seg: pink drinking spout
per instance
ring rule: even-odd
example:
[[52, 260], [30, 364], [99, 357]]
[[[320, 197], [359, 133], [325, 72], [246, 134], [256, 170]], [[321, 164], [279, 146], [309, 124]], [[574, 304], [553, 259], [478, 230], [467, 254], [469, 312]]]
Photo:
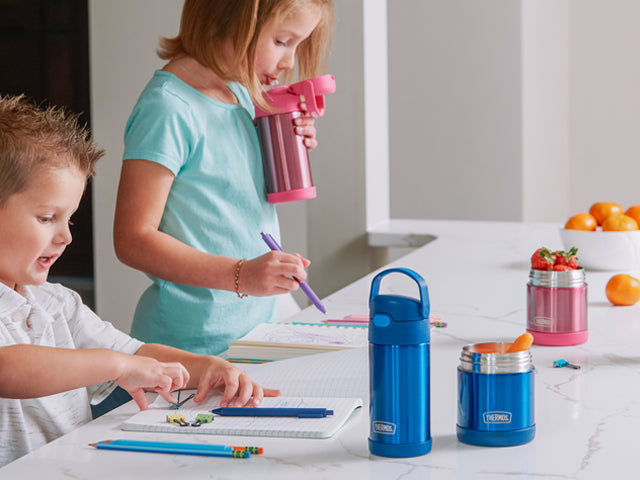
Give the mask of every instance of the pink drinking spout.
[[319, 117], [324, 115], [325, 105], [324, 95], [330, 94], [335, 92], [335, 80], [332, 74], [319, 77], [294, 84], [289, 87], [290, 91], [304, 97], [308, 111], [315, 117]]
[[[329, 74], [299, 82], [288, 86], [275, 86], [264, 93], [264, 99], [270, 107], [268, 111], [255, 104], [256, 120], [261, 148], [267, 200], [271, 203], [278, 203], [315, 198], [316, 190], [312, 179], [308, 151], [304, 143], [304, 137], [296, 133], [296, 119], [308, 113], [316, 118], [325, 114], [325, 100], [323, 96], [334, 92], [336, 88], [334, 76]], [[306, 107], [306, 113], [299, 107], [303, 102]]]
[[329, 74], [295, 83], [288, 86], [275, 86], [264, 93], [264, 99], [275, 111], [266, 111], [256, 104], [256, 117], [259, 118], [275, 114], [289, 113], [301, 110], [300, 105], [303, 101], [306, 105], [308, 113], [315, 117], [323, 116], [325, 111], [325, 102], [324, 95], [334, 93], [336, 88], [335, 80], [333, 75]]

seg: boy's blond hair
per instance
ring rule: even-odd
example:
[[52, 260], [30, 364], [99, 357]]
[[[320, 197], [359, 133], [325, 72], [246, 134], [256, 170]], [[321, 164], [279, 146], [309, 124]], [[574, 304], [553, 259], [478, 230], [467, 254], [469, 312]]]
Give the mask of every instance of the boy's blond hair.
[[73, 115], [58, 107], [40, 107], [26, 100], [23, 94], [18, 96], [0, 96], [0, 206], [4, 205], [8, 198], [27, 189], [34, 174], [44, 168], [76, 166], [89, 177], [95, 174], [95, 164], [104, 154], [104, 150], [98, 148], [86, 127], [78, 124], [78, 115]]
[[[246, 87], [254, 101], [262, 104], [261, 85], [254, 72], [257, 41], [260, 33], [265, 24], [272, 19], [277, 21], [299, 8], [304, 8], [310, 4], [320, 7], [322, 15], [319, 23], [308, 38], [299, 45], [296, 52], [297, 75], [300, 80], [311, 78], [323, 73], [328, 62], [334, 18], [334, 9], [333, 0], [186, 0], [183, 7], [179, 35], [173, 38], [161, 37], [158, 52], [160, 58], [168, 60], [184, 54], [189, 55], [201, 64], [211, 69], [221, 78], [228, 81], [237, 81]], [[222, 48], [223, 42], [227, 39], [231, 41], [234, 54], [233, 64], [225, 63]], [[284, 83], [290, 83], [296, 74], [291, 71], [285, 73]]]

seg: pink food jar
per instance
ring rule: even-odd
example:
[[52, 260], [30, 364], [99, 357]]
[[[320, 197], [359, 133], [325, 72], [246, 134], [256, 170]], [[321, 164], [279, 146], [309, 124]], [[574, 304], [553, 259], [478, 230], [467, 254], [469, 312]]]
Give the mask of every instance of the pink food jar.
[[584, 269], [580, 268], [568, 271], [530, 270], [527, 288], [527, 331], [532, 334], [534, 338], [533, 343], [538, 345], [561, 346], [578, 345], [586, 342], [588, 338], [587, 317], [587, 287]]

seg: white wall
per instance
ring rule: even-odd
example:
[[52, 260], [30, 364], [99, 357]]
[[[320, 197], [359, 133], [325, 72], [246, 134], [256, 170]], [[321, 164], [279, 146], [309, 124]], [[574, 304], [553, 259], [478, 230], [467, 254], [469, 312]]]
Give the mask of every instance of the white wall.
[[617, 201], [625, 207], [639, 203], [640, 153], [640, 48], [636, 21], [640, 16], [640, 2], [633, 0], [600, 1], [596, 0], [485, 0], [476, 3], [463, 0], [404, 0], [389, 2], [390, 138], [391, 164], [391, 216], [397, 218], [435, 218], [544, 221], [564, 222], [572, 214], [586, 210], [596, 201]]
[[522, 5], [522, 128], [523, 199], [522, 220], [529, 220], [564, 222], [570, 215], [569, 201], [571, 192], [567, 180], [570, 176], [570, 141], [569, 118], [570, 66], [570, 13], [568, 0], [537, 0], [536, 2], [524, 1]]
[[511, 220], [520, 219], [522, 206], [521, 187], [522, 178], [521, 149], [521, 39], [520, 2], [509, 0], [485, 0], [478, 2], [463, 0], [404, 0], [389, 2], [389, 57], [391, 192], [391, 217], [402, 218], [472, 219]]
[[638, 31], [638, 20], [640, 16], [640, 3], [636, 0], [571, 0], [570, 48], [570, 69], [571, 81], [570, 104], [571, 157], [570, 164], [570, 207], [572, 211], [584, 211], [595, 200], [617, 201], [624, 206], [640, 204], [640, 39]]
[[122, 159], [124, 126], [138, 96], [155, 69], [162, 65], [155, 52], [159, 35], [175, 35], [178, 30], [182, 0], [89, 0], [90, 39], [92, 126], [95, 140], [107, 150], [106, 157], [99, 162], [93, 188], [96, 309], [101, 316], [128, 332], [137, 300], [149, 281], [144, 275], [125, 266], [116, 259], [112, 241], [112, 228], [118, 180]]

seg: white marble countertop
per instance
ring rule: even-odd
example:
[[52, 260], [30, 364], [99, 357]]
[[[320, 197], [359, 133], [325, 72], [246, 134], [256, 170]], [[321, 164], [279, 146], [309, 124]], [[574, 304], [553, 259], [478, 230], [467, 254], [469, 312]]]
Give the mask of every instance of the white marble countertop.
[[[448, 323], [447, 328], [431, 329], [431, 418], [432, 452], [419, 458], [389, 459], [368, 454], [368, 411], [361, 408], [333, 438], [326, 440], [199, 436], [162, 433], [162, 440], [254, 444], [265, 446], [266, 454], [245, 460], [103, 451], [87, 447], [90, 442], [112, 438], [158, 439], [159, 435], [120, 431], [120, 424], [136, 409], [131, 403], [0, 469], [0, 478], [97, 479], [153, 478], [158, 479], [202, 478], [301, 479], [463, 479], [536, 478], [568, 479], [637, 478], [635, 432], [640, 431], [640, 304], [630, 307], [614, 307], [605, 299], [604, 286], [614, 272], [587, 272], [589, 340], [586, 344], [572, 347], [531, 347], [535, 369], [535, 391], [536, 439], [523, 446], [499, 448], [475, 447], [458, 442], [455, 435], [457, 404], [456, 369], [462, 345], [486, 341], [511, 341], [526, 330], [526, 287], [530, 256], [539, 246], [562, 249], [557, 225], [498, 222], [427, 221], [422, 223], [438, 239], [389, 265], [408, 267], [423, 275], [429, 287], [432, 314]], [[332, 318], [367, 311], [370, 282], [375, 272], [322, 300]], [[366, 348], [350, 352], [349, 366], [362, 374], [346, 394], [358, 394], [368, 401], [367, 356]], [[381, 293], [393, 292], [413, 296], [418, 292], [414, 282], [399, 275], [383, 280]], [[319, 321], [324, 317], [312, 306], [295, 317], [295, 321]], [[553, 361], [562, 358], [582, 366], [580, 370], [552, 367]], [[300, 372], [302, 383], [331, 383], [331, 377], [308, 379]], [[262, 365], [249, 366], [253, 375], [260, 377]], [[319, 362], [328, 357], [316, 356]]]

